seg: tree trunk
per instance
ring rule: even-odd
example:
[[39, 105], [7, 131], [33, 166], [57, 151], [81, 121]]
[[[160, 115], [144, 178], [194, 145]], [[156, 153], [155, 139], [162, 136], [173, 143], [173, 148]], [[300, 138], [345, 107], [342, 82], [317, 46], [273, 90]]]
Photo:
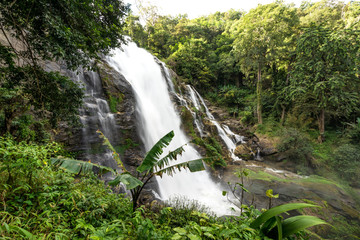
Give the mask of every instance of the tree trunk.
[[[285, 120], [286, 110], [286, 105], [282, 104], [281, 103], [282, 112], [280, 122], [281, 125], [283, 125]], [[287, 87], [289, 84], [289, 80], [291, 68], [291, 64], [289, 64], [287, 68], [287, 73], [288, 71], [285, 84]]]
[[262, 92], [261, 72], [261, 65], [259, 64], [258, 68], [258, 72], [257, 89], [257, 113], [258, 123], [261, 124], [263, 123], [262, 114], [262, 104], [261, 100]]
[[325, 141], [325, 109], [321, 109], [320, 113], [319, 114], [318, 122], [319, 124], [319, 134], [318, 141], [321, 143]]
[[284, 125], [286, 110], [286, 106], [283, 104], [281, 104], [282, 112], [280, 122], [281, 125]]
[[13, 111], [11, 111], [7, 109], [5, 109], [4, 114], [5, 130], [8, 133], [10, 133], [11, 129], [11, 125], [14, 118], [14, 116]]

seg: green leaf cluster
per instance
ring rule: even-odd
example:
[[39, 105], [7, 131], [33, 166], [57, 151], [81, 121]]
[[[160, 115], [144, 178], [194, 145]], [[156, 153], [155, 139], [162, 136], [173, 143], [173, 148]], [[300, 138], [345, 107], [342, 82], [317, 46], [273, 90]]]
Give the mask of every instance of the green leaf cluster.
[[[0, 2], [0, 104], [1, 134], [7, 132], [21, 139], [21, 130], [15, 123], [25, 115], [33, 115], [36, 121], [28, 126], [35, 129], [37, 122], [46, 123], [46, 128], [56, 128], [58, 121], [76, 122], [78, 110], [82, 103], [83, 94], [81, 89], [67, 77], [63, 76], [65, 71], [59, 73], [63, 69], [79, 70], [79, 67], [90, 68], [93, 60], [101, 58], [102, 54], [108, 54], [112, 48], [119, 47], [124, 40], [122, 36], [123, 20], [128, 8], [122, 1], [112, 0], [62, 1], [36, 0], [12, 1], [8, 0]], [[54, 60], [59, 65], [54, 67]]]

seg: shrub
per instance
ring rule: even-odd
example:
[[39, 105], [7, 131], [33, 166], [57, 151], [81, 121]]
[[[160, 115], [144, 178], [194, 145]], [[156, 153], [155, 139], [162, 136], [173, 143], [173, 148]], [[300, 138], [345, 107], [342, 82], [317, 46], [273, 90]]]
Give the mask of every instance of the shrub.
[[350, 144], [346, 144], [341, 146], [336, 149], [331, 157], [330, 161], [333, 168], [341, 178], [346, 180], [352, 183], [353, 184], [357, 184], [359, 178], [360, 180], [360, 148], [357, 146]]
[[311, 146], [310, 141], [306, 136], [306, 135], [294, 128], [283, 128], [280, 134], [281, 139], [277, 147], [280, 152], [286, 152], [289, 159], [292, 161], [306, 165], [313, 151], [313, 149]]

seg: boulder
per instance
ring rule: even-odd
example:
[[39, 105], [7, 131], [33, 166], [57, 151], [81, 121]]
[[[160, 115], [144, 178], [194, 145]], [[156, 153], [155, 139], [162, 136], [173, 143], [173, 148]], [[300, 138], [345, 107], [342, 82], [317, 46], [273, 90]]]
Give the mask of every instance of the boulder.
[[234, 152], [235, 155], [244, 160], [250, 160], [254, 158], [254, 153], [250, 147], [249, 147], [245, 144], [241, 144], [237, 146]]
[[259, 140], [257, 143], [260, 148], [261, 154], [263, 156], [267, 156], [272, 155], [277, 153], [278, 151], [276, 147], [276, 139], [270, 139], [264, 136], [259, 136]]
[[[251, 169], [252, 173], [245, 179], [244, 186], [249, 192], [244, 195], [244, 200], [245, 204], [252, 205], [259, 209], [266, 208], [267, 210], [269, 200], [265, 193], [269, 189], [273, 189], [274, 193], [279, 195], [279, 199], [273, 199], [273, 206], [293, 202], [308, 202], [322, 206], [323, 208], [308, 210], [313, 211], [312, 215], [319, 216], [335, 226], [342, 223], [336, 222], [340, 215], [347, 220], [349, 224], [360, 224], [360, 217], [359, 200], [355, 197], [356, 193], [350, 191], [346, 188], [336, 183], [317, 176], [301, 176], [288, 171], [283, 171], [272, 169], [261, 163], [253, 162], [246, 167], [246, 163], [239, 166], [233, 165], [229, 166], [224, 170], [221, 180], [223, 184], [240, 182], [240, 180], [234, 173], [239, 170], [246, 168]], [[322, 230], [316, 230], [316, 232], [326, 238], [329, 229], [326, 231]]]

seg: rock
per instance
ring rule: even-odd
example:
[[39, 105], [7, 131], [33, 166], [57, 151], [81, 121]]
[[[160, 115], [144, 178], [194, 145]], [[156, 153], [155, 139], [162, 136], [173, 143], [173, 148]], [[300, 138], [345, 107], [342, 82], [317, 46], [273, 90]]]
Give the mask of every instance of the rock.
[[116, 104], [116, 111], [115, 118], [118, 131], [120, 133], [119, 140], [115, 145], [121, 146], [125, 150], [121, 154], [122, 159], [126, 165], [135, 167], [141, 164], [143, 158], [142, 145], [141, 141], [136, 130], [138, 121], [136, 117], [135, 108], [136, 100], [131, 86], [124, 76], [114, 69], [109, 66], [106, 62], [99, 62], [98, 64], [99, 74], [102, 81], [104, 92], [108, 99], [108, 103], [111, 99], [117, 99]]
[[258, 145], [259, 145], [262, 157], [263, 156], [267, 156], [272, 155], [278, 152], [275, 145], [277, 144], [274, 141], [260, 135]]
[[[315, 211], [317, 216], [319, 216], [332, 224], [334, 217], [342, 216], [352, 224], [360, 224], [360, 211], [358, 201], [351, 192], [347, 192], [345, 188], [335, 183], [319, 177], [305, 177], [286, 171], [279, 171], [273, 170], [261, 165], [255, 166], [253, 162], [250, 169], [258, 174], [251, 174], [249, 178], [246, 178], [245, 187], [250, 192], [243, 196], [246, 204], [251, 204], [255, 206], [259, 209], [267, 207], [269, 199], [266, 196], [265, 192], [269, 189], [273, 189], [275, 194], [279, 194], [279, 199], [273, 199], [273, 206], [293, 202], [309, 202], [322, 205], [324, 209], [309, 209]], [[224, 185], [228, 182], [234, 183], [240, 182], [240, 179], [234, 175], [235, 171], [249, 167], [243, 166], [237, 166], [233, 165], [229, 166], [223, 171], [223, 175], [221, 181]], [[325, 237], [329, 234], [327, 231], [315, 231]]]
[[254, 158], [254, 154], [252, 150], [245, 144], [241, 144], [237, 146], [234, 152], [235, 155], [244, 160], [250, 160]]

